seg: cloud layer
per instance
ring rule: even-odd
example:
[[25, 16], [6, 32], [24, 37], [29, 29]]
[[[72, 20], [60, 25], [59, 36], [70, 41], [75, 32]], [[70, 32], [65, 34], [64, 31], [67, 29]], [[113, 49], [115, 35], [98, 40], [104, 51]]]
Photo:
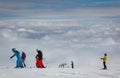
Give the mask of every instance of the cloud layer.
[[[102, 1], [94, 0], [88, 0], [84, 1], [78, 0], [50, 0], [44, 1], [46, 0], [41, 0], [37, 1], [29, 0], [29, 2], [26, 0], [10, 0], [12, 1], [6, 0], [2, 1], [0, 0], [0, 51], [1, 49], [0, 55], [2, 64], [0, 64], [1, 65], [9, 65], [8, 62], [9, 61], [12, 66], [13, 64], [8, 59], [12, 55], [11, 48], [15, 47], [19, 50], [21, 51], [25, 51], [27, 54], [27, 64], [30, 66], [35, 66], [35, 55], [36, 53], [34, 49], [39, 48], [43, 51], [45, 63], [49, 65], [50, 66], [57, 66], [59, 63], [68, 62], [72, 60], [79, 64], [87, 64], [91, 63], [93, 65], [97, 62], [100, 57], [98, 56], [100, 56], [106, 52], [110, 55], [111, 58], [115, 58], [117, 59], [119, 58], [120, 42], [120, 22], [119, 24], [120, 18], [120, 4], [119, 6], [120, 1], [118, 0], [111, 0], [107, 1], [101, 0]], [[85, 61], [83, 62], [81, 63], [81, 61]]]
[[[7, 57], [9, 57], [11, 53], [12, 55], [11, 48], [15, 47], [21, 51], [23, 51], [27, 52], [28, 58], [28, 62], [29, 64], [34, 66], [35, 62], [34, 57], [36, 53], [35, 54], [35, 49], [38, 48], [43, 49], [41, 50], [45, 53], [44, 54], [45, 59], [47, 59], [46, 63], [51, 65], [56, 63], [57, 65], [61, 62], [67, 62], [71, 60], [73, 60], [77, 61], [83, 58], [85, 57], [78, 57], [81, 55], [85, 56], [86, 55], [91, 55], [86, 57], [89, 57], [83, 60], [88, 60], [86, 59], [91, 58], [91, 61], [93, 61], [92, 56], [96, 55], [95, 57], [99, 56], [100, 53], [101, 55], [105, 52], [109, 53], [119, 53], [120, 39], [119, 41], [120, 33], [119, 35], [120, 29], [120, 27], [111, 23], [107, 24], [103, 23], [104, 24], [93, 24], [87, 25], [86, 23], [86, 27], [84, 24], [79, 26], [35, 26], [29, 25], [22, 23], [21, 22], [19, 26], [18, 24], [20, 23], [18, 22], [17, 26], [8, 25], [4, 26], [0, 26], [0, 37], [1, 35], [0, 41], [1, 51], [2, 49], [1, 55], [6, 55], [6, 51], [10, 53], [7, 53]], [[60, 55], [63, 59], [67, 59], [63, 61], [59, 58]], [[30, 61], [30, 59], [32, 61], [32, 65]], [[85, 64], [89, 62], [87, 61], [86, 61]], [[11, 24], [13, 23], [11, 22], [10, 22]], [[58, 61], [60, 62], [55, 62]], [[25, 26], [26, 25], [28, 26]], [[54, 55], [55, 54], [57, 55]], [[54, 60], [55, 59], [57, 60]]]

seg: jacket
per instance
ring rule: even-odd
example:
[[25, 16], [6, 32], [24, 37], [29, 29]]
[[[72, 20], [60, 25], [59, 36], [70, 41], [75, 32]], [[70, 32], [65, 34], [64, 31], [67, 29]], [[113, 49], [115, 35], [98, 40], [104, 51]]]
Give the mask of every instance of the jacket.
[[108, 60], [108, 56], [106, 55], [105, 57], [104, 55], [103, 62], [107, 62]]

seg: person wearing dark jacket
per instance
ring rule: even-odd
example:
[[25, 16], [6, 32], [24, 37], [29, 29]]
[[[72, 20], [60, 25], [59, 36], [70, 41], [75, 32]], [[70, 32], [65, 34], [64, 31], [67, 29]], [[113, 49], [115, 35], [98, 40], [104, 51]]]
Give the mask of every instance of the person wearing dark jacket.
[[38, 54], [36, 56], [36, 67], [39, 68], [45, 68], [43, 62], [43, 56], [42, 51], [37, 49], [38, 50], [36, 50]]
[[22, 52], [22, 59], [23, 67], [27, 67], [26, 66], [25, 62], [26, 56], [25, 52]]

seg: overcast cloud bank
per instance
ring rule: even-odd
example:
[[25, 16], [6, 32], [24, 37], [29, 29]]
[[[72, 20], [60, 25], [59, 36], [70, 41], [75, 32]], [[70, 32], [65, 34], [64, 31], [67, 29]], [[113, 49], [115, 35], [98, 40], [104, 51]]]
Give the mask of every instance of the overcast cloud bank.
[[0, 59], [1, 63], [0, 65], [2, 66], [6, 66], [10, 65], [10, 67], [14, 65], [15, 65], [15, 59], [9, 61], [9, 57], [13, 54], [12, 53], [11, 49], [14, 47], [21, 51], [25, 51], [27, 54], [27, 63], [28, 67], [33, 66], [31, 67], [35, 67], [35, 60], [36, 48], [38, 48], [42, 50], [44, 55], [44, 60], [45, 64], [51, 67], [56, 67], [61, 63], [65, 62], [70, 63], [71, 59], [72, 60], [76, 63], [77, 67], [81, 66], [82, 65], [93, 65], [93, 66], [101, 63], [100, 57], [101, 58], [102, 57], [104, 53], [108, 53], [110, 59], [109, 59], [111, 63], [116, 62], [113, 64], [118, 63], [120, 52], [120, 22], [119, 24], [120, 18], [120, 1], [118, 0], [105, 0], [107, 1], [100, 0], [102, 1], [94, 0], [88, 0], [84, 1], [80, 0], [68, 0], [70, 1], [64, 0], [59, 0], [41, 1], [43, 0], [36, 1], [31, 0], [27, 1], [23, 0], [17, 1], [19, 0], [10, 0], [12, 1], [6, 0], [2, 1], [0, 0], [0, 52], [0, 57], [3, 59]]

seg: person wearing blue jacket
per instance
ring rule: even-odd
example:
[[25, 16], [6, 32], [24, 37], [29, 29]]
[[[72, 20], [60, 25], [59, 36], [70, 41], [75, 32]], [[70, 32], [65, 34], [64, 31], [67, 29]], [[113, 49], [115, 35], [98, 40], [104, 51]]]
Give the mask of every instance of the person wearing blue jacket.
[[17, 57], [16, 66], [15, 68], [23, 68], [22, 61], [22, 59], [19, 51], [17, 50], [15, 49], [17, 48], [13, 48], [12, 50], [14, 54], [9, 58], [12, 59], [15, 55]]

